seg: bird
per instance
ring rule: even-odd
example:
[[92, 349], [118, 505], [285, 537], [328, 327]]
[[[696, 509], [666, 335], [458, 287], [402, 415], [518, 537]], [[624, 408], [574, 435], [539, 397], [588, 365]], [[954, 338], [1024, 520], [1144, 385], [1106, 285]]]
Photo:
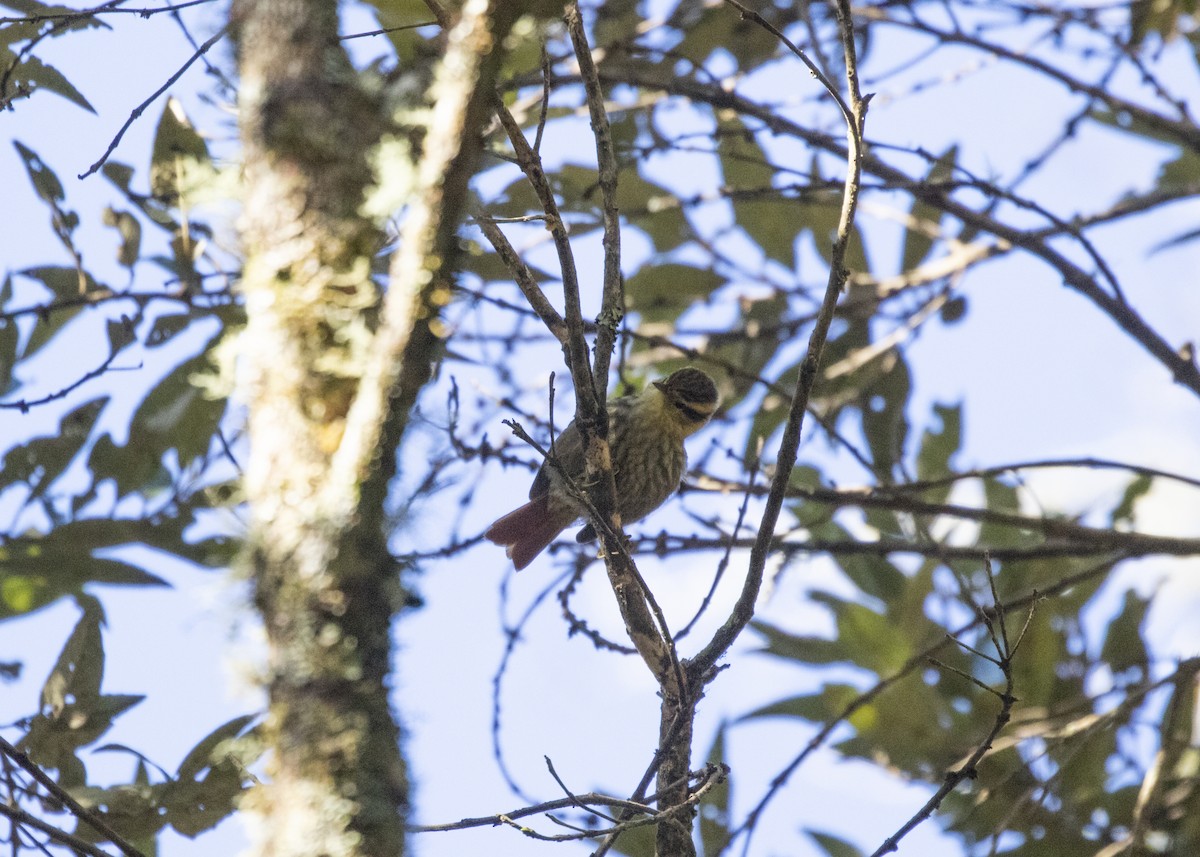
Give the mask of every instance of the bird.
[[[683, 441], [706, 425], [720, 404], [716, 383], [700, 369], [686, 367], [648, 385], [640, 394], [621, 397], [608, 402], [609, 440], [618, 511], [624, 525], [640, 520], [664, 503], [678, 488], [688, 465]], [[573, 497], [564, 479], [564, 473], [582, 490], [585, 473], [585, 453], [582, 434], [573, 420], [555, 441], [551, 451], [559, 467], [544, 460], [530, 488], [528, 502], [495, 521], [484, 534], [487, 539], [505, 548], [517, 571], [526, 567], [564, 530], [586, 515], [586, 509]], [[575, 537], [582, 543], [596, 539], [596, 531], [590, 522]]]

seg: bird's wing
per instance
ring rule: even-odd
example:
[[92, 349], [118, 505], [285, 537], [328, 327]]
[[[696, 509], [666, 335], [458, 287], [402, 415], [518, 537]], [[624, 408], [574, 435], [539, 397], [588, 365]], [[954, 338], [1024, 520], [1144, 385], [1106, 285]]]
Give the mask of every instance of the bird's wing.
[[[583, 474], [585, 464], [584, 451], [581, 435], [573, 420], [562, 433], [555, 439], [553, 451], [563, 471], [575, 478]], [[530, 499], [546, 494], [550, 488], [550, 480], [553, 467], [547, 462], [543, 462], [536, 475], [529, 494]]]

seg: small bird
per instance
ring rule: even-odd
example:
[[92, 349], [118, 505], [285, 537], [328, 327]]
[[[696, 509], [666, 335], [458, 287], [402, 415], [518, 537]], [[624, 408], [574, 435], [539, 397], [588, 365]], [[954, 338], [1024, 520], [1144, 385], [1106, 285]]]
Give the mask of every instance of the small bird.
[[[620, 397], [608, 403], [610, 447], [618, 510], [624, 525], [641, 519], [664, 503], [677, 490], [688, 465], [683, 440], [705, 426], [719, 405], [719, 395], [713, 380], [701, 370], [687, 367], [651, 384], [639, 395]], [[517, 570], [523, 569], [565, 529], [585, 515], [585, 510], [572, 498], [561, 473], [548, 462], [542, 462], [529, 493], [530, 501], [494, 522], [484, 536], [498, 545], [504, 545]], [[581, 433], [573, 420], [555, 441], [554, 453], [562, 470], [581, 489], [585, 471], [585, 452]], [[580, 543], [597, 538], [590, 522], [576, 537]]]

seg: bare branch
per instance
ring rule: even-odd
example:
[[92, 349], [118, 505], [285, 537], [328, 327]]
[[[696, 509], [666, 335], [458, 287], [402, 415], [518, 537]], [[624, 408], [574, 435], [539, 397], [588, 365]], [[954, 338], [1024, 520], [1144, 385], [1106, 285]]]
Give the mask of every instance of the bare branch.
[[597, 320], [597, 335], [595, 344], [593, 374], [595, 382], [607, 389], [610, 361], [617, 337], [617, 332], [625, 313], [624, 289], [620, 263], [620, 221], [615, 199], [618, 177], [618, 169], [602, 91], [585, 32], [577, 0], [569, 0], [564, 17], [579, 66], [597, 152], [598, 178], [602, 201], [604, 264], [602, 308]]
[[77, 176], [81, 181], [100, 169], [117, 147], [125, 134], [132, 125], [158, 97], [167, 91], [190, 67], [228, 33], [228, 27], [222, 27], [219, 31], [204, 42], [179, 69], [175, 72], [156, 90], [147, 98], [132, 110], [129, 116], [113, 138], [100, 158], [84, 172]]
[[[827, 80], [821, 80], [836, 99], [847, 120], [847, 171], [837, 232], [831, 252], [829, 278], [799, 374], [783, 436], [776, 458], [776, 470], [751, 554], [745, 584], [731, 615], [706, 646], [689, 663], [689, 670], [698, 677], [708, 673], [752, 618], [776, 526], [798, 453], [801, 431], [810, 396], [817, 379], [823, 350], [838, 299], [847, 276], [844, 261], [853, 225], [863, 161], [862, 143], [867, 101], [859, 92], [852, 17], [848, 0], [840, 0], [837, 7], [847, 74], [848, 103], [844, 101]], [[802, 53], [788, 42], [794, 53]]]

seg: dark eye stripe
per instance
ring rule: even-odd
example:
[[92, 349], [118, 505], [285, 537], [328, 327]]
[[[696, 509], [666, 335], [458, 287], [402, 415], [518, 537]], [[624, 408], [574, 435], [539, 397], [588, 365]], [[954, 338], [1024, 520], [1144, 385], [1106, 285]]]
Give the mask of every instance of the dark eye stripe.
[[681, 402], [675, 402], [676, 406], [690, 421], [697, 422], [703, 422], [707, 420], [709, 415], [701, 412]]

